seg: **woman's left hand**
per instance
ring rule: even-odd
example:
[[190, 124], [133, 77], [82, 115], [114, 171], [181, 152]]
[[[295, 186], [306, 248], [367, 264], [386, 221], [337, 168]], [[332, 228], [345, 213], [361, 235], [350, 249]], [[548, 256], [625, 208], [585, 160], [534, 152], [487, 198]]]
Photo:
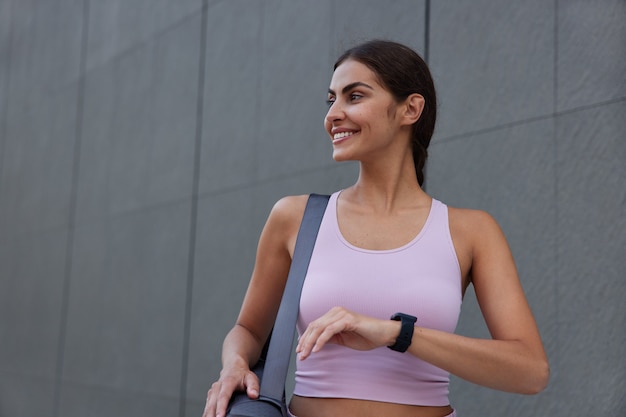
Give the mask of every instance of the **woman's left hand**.
[[341, 345], [357, 350], [369, 350], [380, 347], [392, 345], [400, 332], [400, 322], [388, 320], [382, 320], [358, 314], [341, 307], [335, 307], [310, 324], [300, 337], [296, 350], [299, 359], [304, 360], [312, 353], [318, 352], [325, 344], [330, 343]]

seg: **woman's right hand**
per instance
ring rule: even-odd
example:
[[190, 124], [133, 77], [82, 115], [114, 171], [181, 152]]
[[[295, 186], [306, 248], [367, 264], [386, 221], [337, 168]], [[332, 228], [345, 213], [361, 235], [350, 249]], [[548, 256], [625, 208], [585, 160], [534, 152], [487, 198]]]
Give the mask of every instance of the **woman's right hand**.
[[212, 385], [207, 394], [207, 399], [203, 415], [203, 417], [225, 417], [227, 406], [232, 396], [235, 391], [245, 391], [250, 399], [257, 399], [259, 395], [259, 381], [257, 376], [247, 368], [233, 368], [229, 369], [222, 369], [219, 380]]

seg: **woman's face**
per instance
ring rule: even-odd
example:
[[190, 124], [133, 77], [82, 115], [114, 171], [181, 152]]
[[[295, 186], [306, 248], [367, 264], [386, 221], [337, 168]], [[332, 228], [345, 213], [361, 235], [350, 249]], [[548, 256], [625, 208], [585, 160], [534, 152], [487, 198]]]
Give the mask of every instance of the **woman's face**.
[[363, 64], [354, 60], [348, 59], [338, 66], [333, 75], [329, 88], [328, 99], [329, 109], [325, 119], [325, 127], [333, 143], [333, 157], [336, 161], [353, 160], [363, 161], [375, 156], [380, 157], [382, 153], [387, 152], [395, 146], [389, 146], [398, 142], [397, 138], [400, 127], [398, 112], [399, 105], [389, 91], [384, 88], [379, 82], [376, 74]]

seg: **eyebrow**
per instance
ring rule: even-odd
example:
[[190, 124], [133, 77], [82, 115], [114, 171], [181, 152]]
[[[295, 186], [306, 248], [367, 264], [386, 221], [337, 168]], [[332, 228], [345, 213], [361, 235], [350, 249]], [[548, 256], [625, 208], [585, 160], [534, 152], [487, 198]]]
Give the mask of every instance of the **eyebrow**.
[[[342, 93], [345, 94], [351, 90], [357, 87], [363, 87], [367, 88], [371, 90], [375, 89], [371, 86], [363, 82], [357, 81], [358, 82], [354, 82], [347, 85], [342, 89]], [[328, 93], [332, 95], [336, 95], [335, 91], [329, 88]]]

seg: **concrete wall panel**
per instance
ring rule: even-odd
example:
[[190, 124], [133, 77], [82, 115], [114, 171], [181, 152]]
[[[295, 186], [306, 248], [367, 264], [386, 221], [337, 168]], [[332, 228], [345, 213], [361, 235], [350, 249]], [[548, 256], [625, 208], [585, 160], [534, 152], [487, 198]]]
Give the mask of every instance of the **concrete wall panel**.
[[314, 6], [309, 2], [301, 0], [287, 3], [276, 1], [266, 2], [263, 13], [264, 25], [261, 77], [261, 93], [258, 154], [258, 175], [262, 180], [289, 175], [314, 168], [325, 162], [329, 143], [323, 128], [323, 120], [329, 71], [326, 58], [330, 41], [328, 17], [330, 13], [330, 4], [328, 0], [316, 2]]
[[405, 0], [395, 1], [391, 4], [374, 0], [361, 1], [357, 0], [334, 1], [331, 19], [333, 26], [334, 39], [331, 48], [331, 63], [334, 63], [336, 59], [342, 52], [358, 43], [375, 38], [389, 39], [400, 42], [412, 47], [420, 54], [424, 55], [425, 13], [425, 1]]
[[154, 417], [168, 417], [178, 415], [179, 405], [178, 399], [172, 396], [152, 395], [132, 389], [116, 390], [107, 389], [97, 385], [91, 385], [67, 383], [64, 384], [59, 414], [64, 417], [78, 417], [90, 415], [125, 417], [147, 416]]
[[203, 135], [200, 171], [200, 192], [204, 193], [247, 184], [257, 179], [257, 144], [261, 137], [259, 130], [260, 98], [261, 38], [263, 24], [262, 13], [262, 3], [236, 0], [221, 3], [208, 9], [204, 108]]
[[[3, 374], [0, 374], [0, 415], [5, 416], [35, 416], [50, 415], [50, 410], [54, 410], [54, 397], [55, 385], [53, 380], [17, 374]], [[33, 401], [34, 397], [38, 401]]]
[[53, 93], [76, 81], [79, 75], [83, 24], [83, 0], [53, 0], [47, 1], [23, 0], [13, 2], [11, 12], [11, 56], [10, 61], [11, 81], [8, 93], [11, 105], [32, 104], [44, 95]]
[[264, 223], [254, 223], [252, 213], [259, 209], [252, 199], [250, 188], [213, 195], [199, 200], [195, 260], [193, 304], [192, 313], [188, 389], [190, 396], [198, 400], [204, 400], [211, 382], [220, 374], [221, 341], [234, 324], [253, 269], [257, 240]]
[[[623, 232], [626, 228], [626, 190], [624, 186], [626, 179], [626, 143], [623, 135], [626, 130], [626, 105], [622, 102], [594, 109], [582, 110], [561, 116], [557, 119], [558, 129], [558, 151], [559, 213], [558, 217], [561, 279], [579, 290], [569, 291], [562, 287], [563, 315], [572, 319], [584, 319], [596, 300], [605, 300], [607, 305], [596, 305], [596, 312], [607, 311], [606, 307], [619, 305], [619, 301], [626, 293], [617, 291], [623, 281], [626, 263], [622, 255], [626, 242], [626, 237]], [[602, 276], [601, 283], [592, 278]], [[588, 307], [581, 310], [582, 301]]]
[[[0, 239], [0, 316], [7, 319], [0, 322], [0, 358], [0, 372], [27, 377], [38, 377], [50, 381], [54, 379], [57, 361], [64, 281], [65, 277], [65, 262], [67, 233], [61, 229], [44, 233], [23, 235], [17, 237], [2, 235]], [[24, 382], [29, 383], [26, 377]]]
[[[6, 132], [6, 127], [8, 103], [8, 95], [10, 76], [10, 66], [11, 34], [12, 30], [11, 15], [12, 0], [0, 0], [0, 180], [1, 181], [2, 172], [3, 160], [2, 156]], [[0, 182], [0, 200], [3, 198], [1, 182]]]
[[440, 116], [436, 134], [438, 138], [452, 136], [545, 115], [552, 114], [554, 107], [554, 7], [552, 3], [539, 0], [529, 0], [513, 4], [491, 0], [471, 1], [431, 2], [430, 64], [438, 93]]
[[558, 73], [558, 110], [562, 111], [621, 98], [626, 95], [626, 24], [626, 2], [619, 0], [603, 0], [599, 2], [592, 2], [580, 0], [558, 2], [558, 60], [556, 64]]
[[76, 136], [76, 112], [77, 86], [73, 85], [64, 91], [43, 97], [36, 102], [29, 104], [12, 102], [9, 111], [1, 157], [3, 161], [0, 182], [2, 197], [0, 201], [0, 231], [11, 236], [61, 226], [67, 226], [71, 201], [72, 181]]
[[[559, 304], [560, 372], [553, 382], [566, 409], [570, 413], [618, 415], [626, 406], [623, 393], [626, 388], [624, 377], [626, 350], [623, 343], [626, 338], [626, 318], [623, 301], [626, 296], [624, 281], [626, 237], [624, 233], [626, 215], [626, 170], [623, 163], [626, 158], [626, 145], [624, 141], [626, 105], [622, 102], [598, 108], [578, 111], [557, 118], [558, 132], [559, 201], [558, 231], [559, 251], [558, 255], [559, 277], [558, 296]], [[576, 399], [593, 397], [598, 401], [583, 403]], [[595, 375], [585, 379], [584, 375]]]
[[87, 69], [92, 69], [102, 65], [119, 55], [125, 53], [145, 43], [149, 43], [163, 32], [187, 20], [188, 17], [198, 13], [202, 6], [202, 0], [109, 0], [105, 1], [89, 1], [89, 27]]
[[114, 217], [77, 228], [74, 242], [71, 286], [63, 378], [67, 381], [121, 391], [128, 391], [176, 398], [179, 391], [182, 359], [184, 319], [189, 242], [190, 206], [185, 202]]
[[158, 36], [149, 43], [90, 73], [86, 82], [84, 120], [78, 196], [78, 222], [125, 211], [141, 209], [156, 204], [187, 198], [192, 194], [193, 156], [195, 143], [200, 27], [200, 18], [195, 17]]

